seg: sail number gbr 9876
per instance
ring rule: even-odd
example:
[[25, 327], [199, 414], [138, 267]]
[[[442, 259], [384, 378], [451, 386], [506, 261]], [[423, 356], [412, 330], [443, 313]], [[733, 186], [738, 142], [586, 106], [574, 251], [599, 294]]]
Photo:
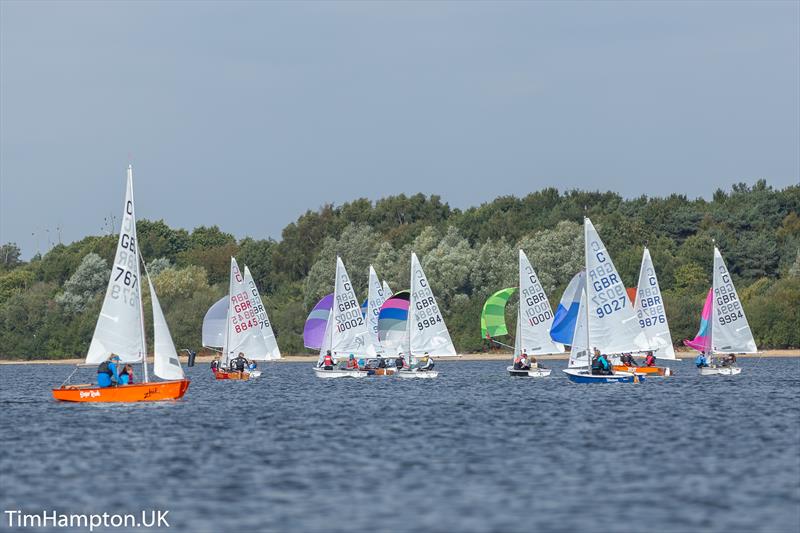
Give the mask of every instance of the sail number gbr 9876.
[[624, 288], [612, 264], [606, 256], [605, 250], [597, 241], [588, 243], [598, 265], [588, 272], [594, 294], [591, 298], [596, 307], [596, 312], [599, 318], [603, 318], [623, 309], [627, 298]]

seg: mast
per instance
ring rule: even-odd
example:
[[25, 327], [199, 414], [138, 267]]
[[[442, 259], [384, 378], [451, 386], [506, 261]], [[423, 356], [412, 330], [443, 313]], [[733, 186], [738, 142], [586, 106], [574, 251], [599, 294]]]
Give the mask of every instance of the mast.
[[591, 367], [593, 353], [590, 344], [589, 310], [588, 291], [589, 276], [588, 265], [589, 264], [588, 257], [589, 252], [588, 247], [588, 241], [586, 221], [588, 217], [584, 216], [584, 241], [585, 257], [586, 281], [584, 284], [584, 299], [585, 303], [584, 307], [586, 330], [586, 350], [587, 370], [587, 374], [591, 375]]
[[143, 382], [149, 382], [146, 352], [146, 339], [144, 325], [144, 319], [142, 299], [142, 289], [140, 263], [144, 261], [141, 255], [140, 251], [136, 226], [135, 206], [133, 188], [132, 166], [130, 163], [127, 170], [127, 176], [131, 186], [131, 194], [133, 217], [133, 234], [136, 241], [136, 252], [139, 259], [136, 263], [136, 273], [139, 284], [138, 299], [139, 297], [140, 324], [141, 340], [144, 351], [141, 355], [141, 360], [143, 368]]
[[[709, 322], [709, 326], [711, 330], [708, 335], [709, 343], [707, 351], [710, 359], [709, 363], [713, 365], [714, 355], [714, 348], [715, 344], [713, 340], [714, 332], [716, 328], [714, 326], [715, 322], [716, 308], [715, 304], [717, 287], [717, 277], [714, 272], [714, 266], [712, 266], [712, 299], [711, 314]], [[712, 243], [715, 250], [716, 250], [716, 242], [714, 238], [712, 238]]]

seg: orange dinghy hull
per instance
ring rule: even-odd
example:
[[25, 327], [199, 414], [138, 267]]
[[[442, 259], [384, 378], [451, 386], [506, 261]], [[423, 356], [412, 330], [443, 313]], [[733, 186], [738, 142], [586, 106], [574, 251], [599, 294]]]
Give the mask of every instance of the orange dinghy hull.
[[671, 376], [671, 370], [667, 367], [656, 367], [658, 366], [651, 367], [634, 367], [623, 365], [614, 365], [613, 368], [614, 371], [628, 372], [632, 373], [645, 374], [653, 376]]
[[186, 379], [182, 380], [152, 382], [110, 387], [99, 387], [90, 384], [74, 385], [68, 385], [51, 391], [56, 400], [74, 402], [130, 403], [144, 401], [153, 401], [176, 400], [181, 398], [188, 388], [190, 381]]
[[231, 372], [227, 372], [217, 370], [219, 371], [214, 372], [214, 375], [217, 380], [249, 380], [250, 376], [249, 372], [237, 372], [239, 371]]

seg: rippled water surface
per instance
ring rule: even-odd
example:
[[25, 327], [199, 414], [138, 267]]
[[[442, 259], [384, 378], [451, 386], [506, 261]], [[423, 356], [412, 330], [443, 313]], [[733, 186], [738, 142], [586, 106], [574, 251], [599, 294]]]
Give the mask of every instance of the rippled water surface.
[[550, 531], [800, 531], [800, 359], [742, 359], [743, 374], [733, 378], [699, 378], [689, 362], [675, 363], [676, 377], [633, 385], [574, 385], [559, 370], [547, 379], [512, 379], [505, 374], [505, 362], [440, 362], [437, 380], [322, 380], [315, 378], [308, 363], [269, 364], [263, 377], [248, 383], [214, 381], [206, 364], [189, 369], [192, 383], [183, 402], [125, 405], [64, 404], [51, 400], [49, 388], [60, 383], [72, 369], [66, 366], [0, 366], [0, 508], [9, 509], [125, 513], [167, 508], [173, 531]]

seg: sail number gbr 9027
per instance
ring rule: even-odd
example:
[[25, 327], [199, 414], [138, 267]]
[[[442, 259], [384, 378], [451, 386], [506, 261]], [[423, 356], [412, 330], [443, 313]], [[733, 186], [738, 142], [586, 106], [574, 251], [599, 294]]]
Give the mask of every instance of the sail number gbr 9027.
[[123, 220], [117, 255], [114, 264], [114, 268], [110, 290], [111, 297], [115, 299], [122, 299], [125, 304], [135, 307], [139, 301], [137, 267], [138, 255], [136, 247], [136, 239], [132, 235], [134, 230], [133, 223], [133, 209], [132, 202], [128, 201], [126, 205], [126, 215]]
[[604, 248], [596, 241], [591, 241], [590, 247], [598, 264], [588, 272], [594, 294], [591, 298], [596, 307], [596, 312], [599, 318], [603, 318], [623, 309], [627, 298], [624, 287], [611, 263], [606, 256]]

